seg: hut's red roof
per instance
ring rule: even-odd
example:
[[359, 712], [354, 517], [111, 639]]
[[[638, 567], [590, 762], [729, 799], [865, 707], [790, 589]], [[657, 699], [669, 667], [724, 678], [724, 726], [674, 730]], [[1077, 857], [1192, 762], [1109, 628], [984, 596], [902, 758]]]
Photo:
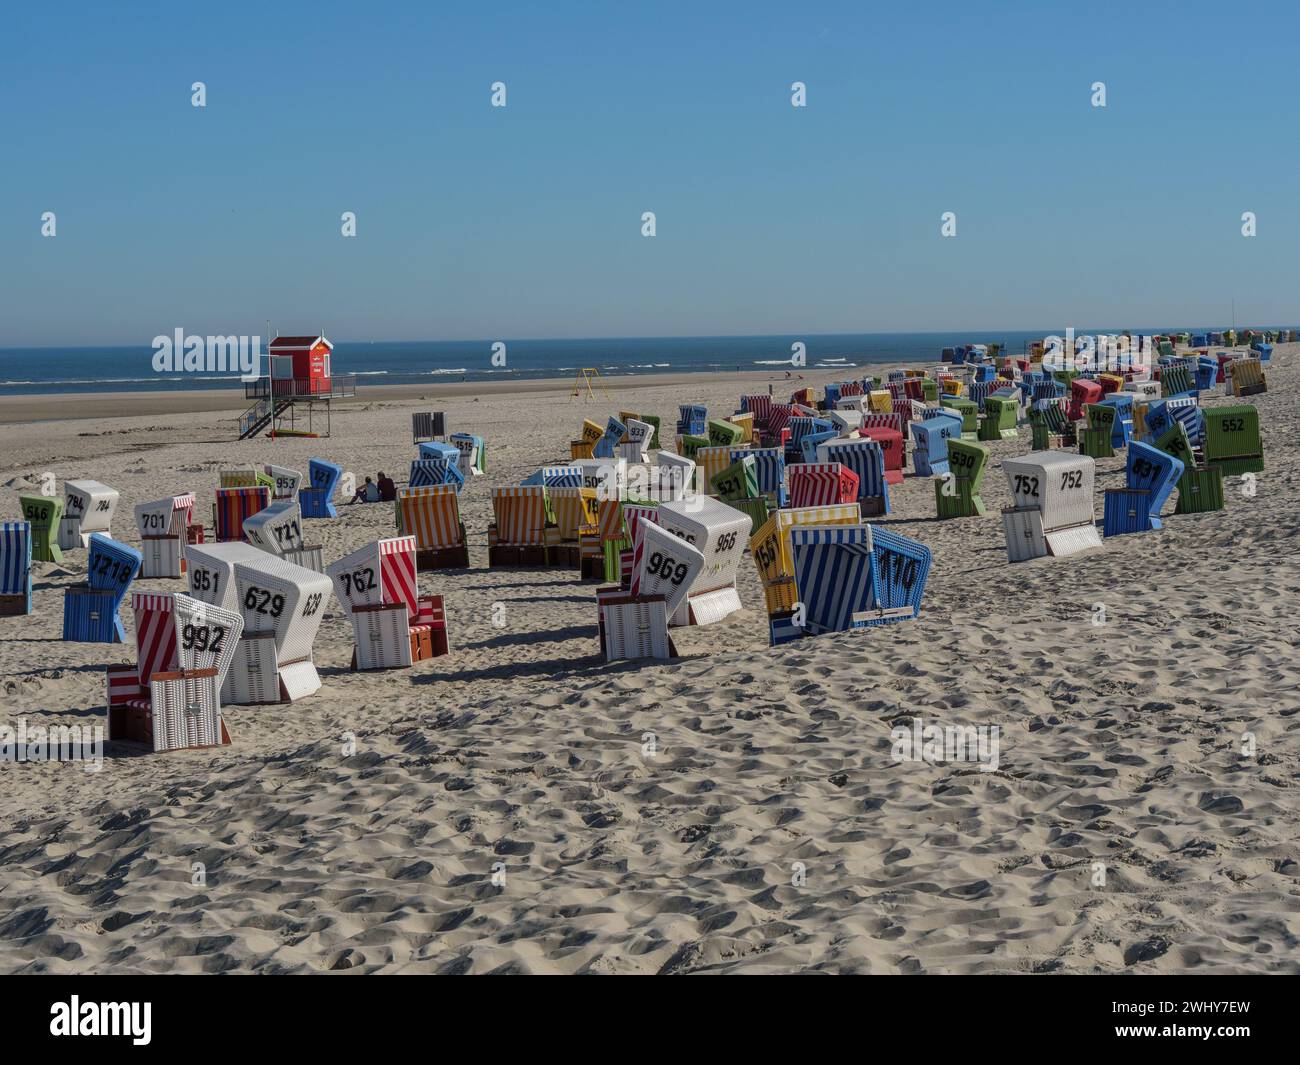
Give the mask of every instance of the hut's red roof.
[[279, 336], [271, 342], [270, 346], [271, 351], [308, 350], [321, 343], [332, 349], [333, 345], [322, 335], [314, 336]]

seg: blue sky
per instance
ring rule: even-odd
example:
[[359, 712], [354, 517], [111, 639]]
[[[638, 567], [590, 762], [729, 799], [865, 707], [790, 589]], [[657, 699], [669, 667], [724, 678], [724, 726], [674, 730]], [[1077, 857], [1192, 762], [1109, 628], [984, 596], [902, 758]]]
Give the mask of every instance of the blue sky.
[[[1235, 3], [982, 4], [559, 3], [11, 5], [0, 47], [0, 346], [142, 343], [178, 327], [207, 334], [324, 329], [344, 339], [439, 339], [1041, 328], [1226, 324], [1234, 295], [1238, 323], [1295, 324], [1298, 259], [1296, 5]], [[808, 107], [790, 107], [791, 82], [807, 83]], [[341, 212], [357, 212], [358, 237], [340, 236]], [[957, 212], [957, 237], [939, 237], [942, 212]], [[507, 83], [508, 107], [490, 107], [490, 84]], [[1241, 212], [1257, 213], [1258, 237], [1241, 237]], [[641, 212], [656, 212], [658, 236], [641, 237]], [[190, 106], [193, 81], [207, 83], [207, 108]], [[40, 236], [42, 212], [57, 213], [58, 236]], [[1092, 108], [1090, 85], [1105, 81], [1108, 107]]]

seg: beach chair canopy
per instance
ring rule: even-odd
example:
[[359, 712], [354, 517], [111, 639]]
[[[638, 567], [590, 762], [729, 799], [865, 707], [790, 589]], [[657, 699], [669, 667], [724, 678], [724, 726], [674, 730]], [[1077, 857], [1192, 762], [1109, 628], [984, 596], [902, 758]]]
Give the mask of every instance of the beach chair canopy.
[[398, 490], [397, 505], [400, 516], [400, 527], [406, 534], [415, 536], [418, 550], [438, 550], [459, 546], [462, 541], [458, 496], [453, 486], [444, 485]]
[[492, 491], [492, 501], [497, 530], [497, 543], [506, 546], [539, 546], [545, 544], [545, 527], [547, 519], [547, 492], [544, 486], [495, 487]]
[[246, 542], [233, 542], [190, 545], [186, 546], [187, 579], [190, 596], [202, 602], [230, 611], [238, 611], [238, 596], [234, 578], [234, 566], [237, 561], [256, 562], [266, 553]]

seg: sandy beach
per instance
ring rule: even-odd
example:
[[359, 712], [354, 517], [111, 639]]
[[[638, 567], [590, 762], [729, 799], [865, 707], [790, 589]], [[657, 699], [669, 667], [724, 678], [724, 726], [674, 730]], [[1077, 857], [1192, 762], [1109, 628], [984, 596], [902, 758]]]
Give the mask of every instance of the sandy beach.
[[[9, 972], [1045, 973], [1300, 972], [1300, 682], [1296, 619], [1300, 606], [1299, 345], [1278, 345], [1258, 397], [1267, 467], [1249, 496], [1240, 477], [1226, 478], [1224, 511], [1167, 518], [1164, 531], [1114, 538], [1086, 556], [1008, 564], [998, 509], [1011, 503], [1000, 460], [1030, 451], [1030, 431], [992, 445], [983, 518], [936, 521], [930, 480], [907, 477], [884, 524], [928, 544], [935, 558], [919, 620], [769, 649], [762, 592], [750, 558], [740, 567], [743, 612], [713, 626], [674, 630], [678, 661], [606, 665], [598, 651], [594, 586], [572, 572], [488, 570], [489, 491], [567, 457], [581, 420], [632, 409], [661, 415], [669, 438], [679, 402], [732, 413], [742, 392], [792, 389], [781, 372], [610, 379], [610, 402], [572, 399], [569, 381], [372, 388], [334, 411], [331, 439], [235, 440], [242, 395], [230, 392], [0, 398], [0, 512], [18, 518], [17, 491], [37, 486], [43, 473], [100, 480], [122, 491], [113, 534], [135, 544], [133, 505], [180, 491], [197, 493], [196, 519], [209, 524], [218, 468], [272, 462], [304, 470], [311, 455], [338, 462], [359, 479], [382, 470], [406, 482], [413, 410], [445, 410], [448, 428], [487, 438], [487, 471], [462, 492], [471, 569], [420, 575], [420, 591], [445, 595], [453, 653], [402, 672], [351, 673], [352, 628], [334, 601], [314, 646], [324, 688], [294, 705], [226, 708], [229, 748], [154, 755], [111, 744], [97, 774], [76, 765], [0, 763], [0, 971]], [[62, 642], [63, 590], [83, 577], [85, 552], [69, 552], [63, 564], [35, 563], [35, 613], [0, 620], [0, 723], [85, 724], [103, 720], [105, 664], [135, 661], [133, 647]], [[998, 768], [893, 760], [891, 729], [924, 723], [1000, 727]], [[394, 529], [391, 505], [341, 506], [339, 520], [307, 523], [329, 562]], [[1123, 455], [1098, 461], [1097, 491], [1123, 485]], [[135, 590], [182, 591], [181, 581], [137, 580]], [[804, 383], [819, 386], [845, 372], [804, 371]]]

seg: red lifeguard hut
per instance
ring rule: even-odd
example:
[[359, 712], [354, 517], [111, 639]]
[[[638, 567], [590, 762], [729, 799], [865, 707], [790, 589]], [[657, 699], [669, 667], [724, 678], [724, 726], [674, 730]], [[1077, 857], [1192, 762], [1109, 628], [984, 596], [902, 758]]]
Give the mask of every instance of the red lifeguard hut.
[[[355, 374], [334, 375], [331, 366], [333, 345], [323, 334], [313, 335], [278, 336], [269, 343], [265, 375], [245, 384], [246, 397], [257, 400], [240, 419], [240, 439], [253, 436], [269, 426], [269, 435], [329, 436], [331, 400], [355, 397]], [[317, 406], [323, 406], [325, 425], [323, 434], [313, 430]], [[296, 427], [296, 413], [302, 406], [306, 408], [308, 427], [304, 430]], [[288, 426], [282, 424], [287, 418]]]
[[273, 395], [287, 394], [307, 395], [331, 392], [331, 355], [334, 345], [321, 334], [320, 336], [294, 336], [278, 337], [270, 343], [268, 351]]

